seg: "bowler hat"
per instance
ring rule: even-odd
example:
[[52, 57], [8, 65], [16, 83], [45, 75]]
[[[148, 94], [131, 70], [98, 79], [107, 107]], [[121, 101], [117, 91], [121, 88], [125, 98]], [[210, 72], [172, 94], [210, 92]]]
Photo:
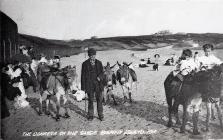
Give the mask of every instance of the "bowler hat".
[[88, 51], [88, 56], [96, 55], [96, 50], [94, 48], [90, 48]]

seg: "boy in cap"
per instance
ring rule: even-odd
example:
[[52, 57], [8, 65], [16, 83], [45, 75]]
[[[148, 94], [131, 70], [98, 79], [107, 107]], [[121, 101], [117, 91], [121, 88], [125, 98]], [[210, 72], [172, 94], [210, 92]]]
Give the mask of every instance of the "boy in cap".
[[219, 65], [223, 62], [215, 56], [214, 57], [213, 52], [214, 48], [212, 44], [207, 44], [203, 45], [203, 47], [204, 53], [205, 55], [198, 58], [198, 60], [200, 64], [200, 70], [205, 70], [210, 69], [215, 65]]
[[88, 120], [91, 121], [93, 120], [94, 112], [94, 108], [93, 104], [94, 96], [96, 97], [97, 105], [97, 110], [99, 118], [102, 122], [104, 119], [103, 112], [103, 108], [102, 103], [103, 97], [102, 92], [104, 88], [100, 81], [100, 78], [98, 77], [103, 71], [103, 67], [102, 62], [96, 59], [96, 50], [92, 48], [90, 48], [89, 50], [88, 48], [88, 53], [89, 59], [88, 59], [82, 64], [81, 77], [81, 90], [85, 91], [87, 93], [88, 97]]
[[[222, 64], [222, 61], [220, 59], [213, 55], [214, 46], [211, 44], [207, 44], [203, 45], [204, 56], [198, 57], [199, 67], [201, 71], [205, 71], [211, 69], [216, 65], [218, 65]], [[204, 90], [201, 92], [205, 93], [203, 95], [203, 101], [206, 102], [207, 114], [206, 124], [208, 124], [210, 117], [211, 114], [212, 118], [215, 118], [213, 110], [213, 103], [215, 103], [215, 105], [220, 104], [220, 102], [219, 98], [215, 98], [206, 96], [208, 93], [208, 92]], [[200, 86], [208, 87], [209, 85], [206, 83], [206, 84]], [[207, 130], [209, 129], [207, 128], [206, 128]], [[212, 84], [214, 83], [209, 83]], [[208, 127], [207, 125], [206, 127]]]

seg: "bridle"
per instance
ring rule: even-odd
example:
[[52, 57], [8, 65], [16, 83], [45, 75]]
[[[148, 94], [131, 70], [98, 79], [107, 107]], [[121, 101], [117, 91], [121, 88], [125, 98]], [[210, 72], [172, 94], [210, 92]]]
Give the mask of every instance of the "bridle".
[[[124, 65], [120, 67], [120, 76], [121, 76], [120, 78], [121, 78], [121, 82], [124, 85], [125, 84], [128, 82], [129, 79], [129, 69], [128, 66], [124, 66]], [[125, 73], [127, 73], [125, 74]], [[123, 78], [124, 78], [124, 79]], [[122, 80], [123, 79], [123, 80]]]

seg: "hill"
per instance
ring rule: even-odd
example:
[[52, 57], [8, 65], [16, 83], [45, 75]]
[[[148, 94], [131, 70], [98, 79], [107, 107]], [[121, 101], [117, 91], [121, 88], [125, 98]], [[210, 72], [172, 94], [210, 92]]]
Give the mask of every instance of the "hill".
[[123, 36], [119, 37], [99, 38], [94, 38], [83, 40], [52, 40], [28, 35], [20, 34], [19, 37], [19, 44], [24, 44], [28, 46], [34, 46], [34, 47], [38, 53], [44, 53], [48, 55], [48, 56], [52, 56], [56, 54], [63, 56], [68, 56], [77, 54], [82, 52], [86, 49], [84, 48], [93, 47], [98, 50], [102, 50], [123, 49], [140, 51], [144, 50], [165, 47], [173, 44], [173, 48], [179, 49], [186, 48], [192, 48], [199, 49], [202, 45], [206, 43], [210, 43], [214, 44], [217, 49], [223, 49], [223, 34], [212, 33], [200, 34], [190, 33], [184, 34], [178, 33], [180, 34], [157, 35], [157, 34], [152, 35], [136, 36]]

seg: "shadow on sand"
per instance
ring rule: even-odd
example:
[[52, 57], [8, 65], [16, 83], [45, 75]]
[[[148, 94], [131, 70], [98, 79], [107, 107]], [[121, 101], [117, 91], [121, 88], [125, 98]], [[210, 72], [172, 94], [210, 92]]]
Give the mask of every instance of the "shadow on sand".
[[[159, 124], [166, 125], [167, 123], [166, 121], [161, 118], [168, 115], [168, 110], [167, 106], [161, 105], [153, 102], [147, 101], [134, 101], [133, 103], [129, 103], [129, 99], [126, 103], [123, 104], [123, 98], [118, 97], [116, 96], [115, 98], [118, 104], [119, 105], [114, 105], [112, 100], [110, 100], [110, 101], [107, 105], [114, 109], [123, 114], [128, 114], [136, 116]], [[78, 114], [85, 118], [87, 118], [87, 112], [79, 107], [79, 106], [75, 104], [74, 98], [71, 96], [70, 95], [71, 100], [68, 100], [67, 105], [68, 108]], [[39, 114], [39, 108], [40, 106], [39, 99], [35, 98], [29, 98], [28, 101], [29, 102], [31, 107], [34, 109], [37, 114]], [[49, 111], [52, 112], [55, 114], [56, 114], [55, 103], [55, 102], [56, 101], [52, 100], [49, 106]], [[44, 113], [46, 109], [46, 105], [44, 100], [43, 102], [43, 111]], [[63, 108], [65, 107], [61, 104], [61, 108]], [[52, 118], [53, 116], [51, 112], [51, 114]], [[87, 104], [88, 104], [87, 102], [86, 106], [87, 108]], [[60, 102], [62, 103], [63, 101]]]
[[[85, 118], [87, 117], [87, 112], [78, 107], [78, 105], [75, 105], [73, 101], [69, 100], [68, 100], [66, 104], [67, 107], [71, 110]], [[35, 98], [28, 98], [28, 100], [27, 100], [30, 104], [30, 105], [35, 111], [39, 116], [39, 110], [40, 106], [39, 99]], [[54, 119], [54, 115], [52, 115], [57, 113], [56, 112], [56, 105], [55, 101], [56, 102], [54, 98], [52, 98], [51, 102], [50, 100], [49, 108], [50, 114]], [[46, 107], [46, 103], [44, 100], [42, 104], [43, 106], [43, 111], [45, 114]], [[61, 109], [64, 109], [63, 100], [61, 100]], [[72, 97], [68, 97], [72, 99], [74, 98]], [[53, 112], [53, 114], [51, 113]]]
[[129, 99], [126, 103], [123, 104], [123, 99], [119, 97], [115, 96], [117, 97], [115, 97], [118, 104], [119, 105], [115, 105], [114, 106], [113, 101], [110, 100], [109, 104], [106, 104], [121, 113], [133, 115], [138, 117], [146, 119], [148, 121], [152, 121], [152, 122], [164, 125], [168, 124], [167, 123], [166, 121], [161, 118], [168, 115], [168, 110], [167, 106], [161, 105], [153, 102], [147, 101], [133, 101], [133, 103], [129, 103]]

